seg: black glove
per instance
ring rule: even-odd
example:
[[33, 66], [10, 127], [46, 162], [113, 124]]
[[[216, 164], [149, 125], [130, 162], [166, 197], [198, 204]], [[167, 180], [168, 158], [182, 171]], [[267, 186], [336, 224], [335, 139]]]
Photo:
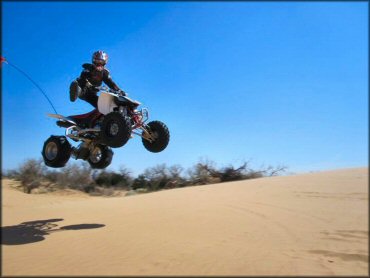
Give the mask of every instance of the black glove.
[[86, 88], [93, 88], [94, 87], [86, 78], [85, 87]]
[[118, 91], [120, 95], [125, 96], [127, 95], [126, 92], [122, 91], [124, 90], [119, 89]]

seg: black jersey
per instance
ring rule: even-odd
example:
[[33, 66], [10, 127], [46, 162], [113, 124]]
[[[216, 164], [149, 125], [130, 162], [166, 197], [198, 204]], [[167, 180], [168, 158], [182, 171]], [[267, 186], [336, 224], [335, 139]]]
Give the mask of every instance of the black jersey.
[[83, 90], [85, 87], [87, 82], [86, 81], [90, 82], [93, 86], [101, 86], [102, 82], [103, 82], [110, 88], [114, 90], [120, 90], [119, 88], [113, 81], [108, 70], [105, 68], [101, 69], [103, 70], [98, 70], [95, 65], [86, 63], [81, 66], [85, 69], [81, 72], [81, 73], [79, 78], [77, 80], [79, 84], [79, 85]]

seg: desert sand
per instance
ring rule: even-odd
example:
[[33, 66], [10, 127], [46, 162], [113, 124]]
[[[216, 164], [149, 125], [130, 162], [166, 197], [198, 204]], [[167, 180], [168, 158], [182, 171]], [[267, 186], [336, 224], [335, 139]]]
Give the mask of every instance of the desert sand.
[[137, 275], [151, 276], [158, 275], [207, 275], [211, 276], [224, 275], [368, 275], [368, 168], [354, 168], [288, 176], [272, 177], [226, 183], [190, 187], [124, 197], [91, 197], [82, 193], [70, 194], [26, 194], [13, 188], [14, 181], [2, 180], [2, 275], [65, 275], [69, 276], [86, 275], [118, 275], [122, 276]]

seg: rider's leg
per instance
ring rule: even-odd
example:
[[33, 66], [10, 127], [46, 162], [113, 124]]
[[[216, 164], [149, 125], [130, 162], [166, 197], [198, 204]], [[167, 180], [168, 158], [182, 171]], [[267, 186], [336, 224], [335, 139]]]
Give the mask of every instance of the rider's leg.
[[87, 91], [83, 93], [78, 97], [83, 100], [84, 100], [89, 103], [96, 108], [97, 108], [98, 98], [98, 97], [96, 93], [97, 92]]
[[75, 80], [71, 83], [70, 88], [70, 101], [73, 102], [74, 102], [81, 93], [81, 89], [79, 85], [77, 80]]

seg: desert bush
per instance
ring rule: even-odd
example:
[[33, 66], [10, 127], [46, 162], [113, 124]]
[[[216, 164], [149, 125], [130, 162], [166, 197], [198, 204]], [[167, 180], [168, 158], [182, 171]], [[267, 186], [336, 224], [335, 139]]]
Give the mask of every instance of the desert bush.
[[249, 170], [245, 175], [245, 179], [253, 179], [260, 178], [264, 177], [264, 175], [263, 171], [261, 171]]
[[189, 183], [186, 178], [182, 176], [182, 171], [183, 173], [184, 169], [182, 166], [175, 164], [177, 165], [173, 165], [168, 168], [168, 177], [169, 181], [166, 184], [164, 188], [174, 188], [187, 186]]
[[114, 187], [122, 189], [127, 189], [131, 187], [133, 179], [130, 174], [130, 171], [126, 168], [122, 166], [121, 165], [119, 172], [118, 172], [103, 170], [98, 173], [94, 173], [94, 179], [95, 183], [101, 186], [110, 187]]
[[217, 176], [220, 178], [221, 182], [235, 181], [242, 180], [246, 178], [246, 174], [247, 164], [246, 162], [243, 164], [237, 168], [236, 168], [232, 165], [225, 167], [219, 171], [218, 170]]
[[120, 174], [122, 179], [121, 180], [121, 184], [120, 182], [121, 187], [127, 188], [131, 188], [134, 178], [132, 176], [131, 171], [127, 168], [121, 165], [119, 169], [119, 174]]
[[135, 190], [141, 188], [149, 188], [149, 182], [145, 175], [143, 174], [139, 174], [137, 178], [134, 179], [132, 185], [132, 189]]
[[190, 169], [188, 171], [189, 180], [190, 184], [195, 185], [202, 185], [220, 182], [219, 178], [215, 176], [216, 168], [215, 163], [212, 161], [208, 160], [202, 161], [204, 160], [200, 160], [197, 164]]
[[54, 170], [48, 170], [48, 172], [47, 170], [45, 174], [44, 172], [44, 178], [49, 181], [53, 183], [57, 183], [58, 180], [60, 175], [61, 175], [61, 173]]
[[148, 168], [136, 179], [134, 180], [133, 185], [133, 189], [142, 188], [146, 188], [152, 191], [179, 187], [186, 186], [188, 182], [185, 178], [181, 176], [183, 169], [180, 165], [174, 165], [169, 167], [165, 164], [161, 164], [154, 167]]
[[57, 183], [62, 186], [82, 191], [87, 192], [87, 193], [93, 190], [95, 185], [94, 181], [92, 178], [92, 170], [89, 165], [85, 162], [81, 163], [71, 163], [66, 166], [60, 170], [59, 174], [57, 174]]
[[149, 168], [146, 169], [143, 174], [147, 181], [148, 181], [147, 185], [151, 191], [159, 190], [164, 188], [166, 184], [170, 181], [169, 178], [167, 169], [166, 164], [161, 164], [156, 166]]
[[40, 158], [39, 160], [33, 159], [29, 159], [20, 165], [16, 179], [20, 181], [22, 186], [25, 193], [31, 193], [31, 190], [38, 187], [40, 185], [46, 171], [46, 166], [44, 166], [43, 162]]
[[[205, 184], [210, 183], [235, 181], [242, 180], [253, 177], [249, 173], [254, 171], [248, 168], [248, 162], [244, 162], [243, 164], [238, 167], [236, 167], [231, 164], [225, 167], [218, 169], [215, 167], [213, 162], [207, 161], [205, 162], [199, 162], [197, 165], [198, 172], [201, 174], [200, 178]], [[201, 179], [203, 176], [203, 180]]]
[[2, 177], [8, 178], [11, 179], [17, 179], [19, 175], [19, 172], [18, 171], [14, 169], [9, 169], [11, 170], [7, 170], [3, 172], [2, 173]]
[[117, 185], [120, 181], [120, 177], [119, 174], [116, 173], [111, 171], [107, 171], [103, 170], [94, 178], [94, 180], [98, 185], [103, 186], [113, 186]]
[[263, 167], [259, 170], [254, 170], [249, 167], [249, 162], [245, 162], [238, 167], [231, 165], [218, 169], [213, 161], [207, 160], [200, 160], [189, 172], [189, 180], [191, 184], [209, 184], [221, 182], [225, 182], [242, 180], [249, 179], [259, 178], [267, 176], [274, 176], [279, 174], [287, 169], [287, 167], [280, 165], [276, 167], [271, 166]]
[[286, 171], [287, 167], [287, 166], [282, 165], [274, 166], [269, 165], [268, 167], [262, 166], [261, 165], [260, 170], [256, 170], [248, 169], [246, 173], [245, 178], [248, 179], [258, 178], [270, 176], [276, 176]]
[[281, 173], [286, 171], [288, 167], [284, 165], [280, 165], [276, 166], [275, 167], [270, 165], [271, 166], [267, 166], [262, 172], [264, 176], [276, 176], [280, 174]]
[[254, 170], [249, 166], [249, 162], [245, 162], [237, 167], [231, 164], [225, 167], [218, 168], [213, 161], [202, 159], [191, 168], [186, 171], [187, 175], [183, 176], [184, 168], [177, 164], [169, 167], [165, 164], [160, 164], [146, 169], [134, 179], [131, 175], [131, 173], [126, 167], [120, 166], [119, 171], [99, 170], [95, 170], [91, 169], [90, 165], [84, 161], [72, 163], [71, 162], [61, 169], [54, 169], [48, 168], [44, 165], [42, 160], [28, 159], [17, 170], [9, 170], [2, 175], [21, 181], [21, 186], [25, 192], [29, 193], [43, 182], [43, 186], [56, 185], [60, 188], [69, 188], [79, 190], [91, 194], [109, 196], [113, 195], [117, 191], [114, 189], [122, 189], [134, 191], [142, 190], [146, 192], [187, 186], [192, 185], [199, 185], [259, 178], [267, 176], [275, 176], [285, 171], [288, 167], [282, 165], [262, 167], [258, 170]]

